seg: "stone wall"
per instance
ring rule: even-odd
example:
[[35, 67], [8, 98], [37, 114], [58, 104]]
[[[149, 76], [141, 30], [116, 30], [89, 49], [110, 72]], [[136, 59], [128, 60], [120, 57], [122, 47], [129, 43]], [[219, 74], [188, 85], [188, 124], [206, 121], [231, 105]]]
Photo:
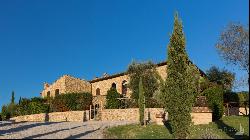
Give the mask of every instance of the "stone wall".
[[90, 92], [91, 94], [91, 84], [89, 82], [82, 80], [81, 79], [72, 77], [68, 75], [64, 75], [57, 80], [51, 85], [50, 85], [47, 83], [44, 84], [44, 89], [41, 94], [42, 97], [46, 97], [48, 92], [50, 92], [50, 96], [52, 97], [56, 96], [55, 95], [56, 90], [59, 90], [59, 94], [66, 93], [71, 93]]
[[65, 79], [65, 93], [74, 93], [87, 92], [91, 93], [91, 85], [90, 83], [86, 81], [81, 79], [68, 76], [66, 76]]
[[167, 70], [166, 65], [162, 65], [164, 66], [158, 66], [156, 69], [156, 70], [159, 74], [163, 80], [165, 80], [167, 76]]
[[195, 124], [193, 125], [204, 124], [210, 124], [208, 123], [212, 122], [212, 112], [193, 112], [192, 114], [191, 112], [192, 122]]
[[[123, 81], [125, 81], [129, 82], [129, 78], [128, 75], [122, 75], [124, 76], [120, 76], [108, 79], [95, 82], [91, 83], [92, 87], [92, 95], [95, 96], [96, 96], [96, 89], [99, 88], [100, 90], [100, 95], [107, 95], [107, 91], [111, 88], [113, 83], [117, 84], [116, 85], [116, 88], [119, 93], [122, 93], [122, 85]], [[130, 96], [131, 90], [130, 92], [130, 90], [127, 92], [127, 96], [131, 97]]]
[[247, 113], [244, 107], [240, 107], [239, 110], [239, 114], [237, 115], [249, 115], [249, 108], [247, 108]]
[[76, 122], [81, 122], [89, 120], [89, 111], [88, 110], [84, 111], [78, 111], [60, 112], [56, 112], [45, 114], [47, 113], [35, 114], [32, 115], [18, 116], [10, 119], [13, 120], [16, 122], [28, 121], [33, 122], [31, 121], [38, 122], [44, 122], [42, 121], [56, 122], [69, 121]]
[[50, 96], [53, 97], [55, 96], [55, 90], [58, 89], [59, 89], [60, 94], [61, 93], [65, 93], [65, 76], [63, 76], [61, 77], [52, 84], [50, 86], [48, 83], [44, 83], [44, 89], [41, 93], [42, 98], [43, 97], [47, 97], [47, 93], [50, 92]]
[[[115, 121], [126, 120], [130, 121], [135, 120], [139, 122], [139, 109], [137, 108], [131, 108], [127, 109], [103, 109], [100, 113], [101, 120], [106, 121]], [[212, 114], [211, 110], [205, 107], [201, 108], [202, 107], [198, 108], [200, 109], [194, 108], [194, 112], [191, 113], [192, 121], [193, 121], [195, 125], [200, 124], [207, 124], [210, 122], [212, 122]], [[147, 121], [148, 120], [150, 122], [156, 122], [156, 114], [161, 113], [159, 112], [164, 112], [164, 109], [162, 108], [147, 108], [145, 109], [145, 113], [144, 115]], [[166, 113], [165, 119], [168, 120], [168, 114]]]

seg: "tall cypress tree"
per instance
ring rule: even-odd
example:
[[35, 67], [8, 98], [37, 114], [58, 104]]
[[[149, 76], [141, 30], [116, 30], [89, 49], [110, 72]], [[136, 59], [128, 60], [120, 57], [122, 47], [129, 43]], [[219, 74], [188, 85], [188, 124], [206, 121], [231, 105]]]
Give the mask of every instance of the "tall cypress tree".
[[15, 100], [15, 96], [14, 98], [15, 94], [14, 96], [14, 91], [12, 91], [11, 103], [14, 104]]
[[167, 76], [163, 90], [163, 94], [165, 107], [169, 115], [170, 124], [175, 138], [187, 138], [189, 132], [189, 128], [191, 121], [191, 116], [192, 106], [195, 100], [195, 94], [197, 90], [197, 84], [199, 76], [193, 65], [189, 63], [188, 55], [187, 55], [185, 47], [185, 39], [183, 31], [183, 27], [181, 21], [179, 21], [177, 13], [176, 12], [174, 19], [174, 27], [172, 35], [170, 39], [170, 43], [168, 46], [167, 70]]
[[138, 101], [139, 109], [140, 120], [140, 124], [143, 125], [144, 123], [144, 98], [145, 100], [143, 85], [142, 81], [142, 77], [140, 77], [139, 86], [139, 97]]

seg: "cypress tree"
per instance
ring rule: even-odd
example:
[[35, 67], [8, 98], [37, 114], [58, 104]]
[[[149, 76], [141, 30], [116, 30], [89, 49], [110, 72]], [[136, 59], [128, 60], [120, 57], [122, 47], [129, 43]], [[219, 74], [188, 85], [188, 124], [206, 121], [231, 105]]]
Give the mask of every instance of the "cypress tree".
[[11, 103], [14, 104], [15, 100], [14, 93], [14, 91], [12, 91]]
[[143, 125], [144, 123], [144, 99], [145, 99], [144, 95], [144, 91], [142, 82], [142, 78], [140, 78], [139, 85], [139, 97], [138, 101], [139, 109], [140, 120], [140, 124]]
[[187, 138], [189, 132], [189, 128], [191, 121], [191, 116], [192, 106], [195, 100], [195, 94], [197, 90], [198, 80], [199, 76], [194, 66], [188, 62], [190, 62], [188, 56], [185, 49], [185, 39], [184, 34], [182, 29], [183, 27], [181, 22], [179, 20], [176, 12], [174, 19], [174, 27], [172, 35], [170, 39], [170, 43], [168, 46], [167, 70], [167, 76], [163, 90], [163, 96], [164, 104], [165, 108], [169, 115], [170, 124], [172, 129], [173, 135], [177, 138]]

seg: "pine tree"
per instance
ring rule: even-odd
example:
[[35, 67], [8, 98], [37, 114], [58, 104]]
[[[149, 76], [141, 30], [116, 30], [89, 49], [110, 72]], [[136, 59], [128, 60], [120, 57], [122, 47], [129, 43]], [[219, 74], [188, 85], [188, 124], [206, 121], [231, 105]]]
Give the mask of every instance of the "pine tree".
[[199, 76], [194, 66], [190, 62], [187, 54], [185, 48], [185, 39], [184, 34], [182, 28], [182, 23], [179, 21], [177, 12], [174, 19], [174, 29], [172, 35], [170, 39], [170, 43], [168, 46], [167, 70], [167, 76], [163, 90], [164, 104], [167, 111], [169, 115], [170, 124], [172, 128], [172, 131], [176, 139], [177, 138], [187, 138], [189, 131], [188, 131], [191, 121], [191, 116], [192, 106], [194, 103], [197, 89], [198, 81]]
[[140, 120], [140, 124], [143, 125], [144, 123], [144, 99], [145, 99], [143, 86], [142, 82], [142, 78], [140, 78], [139, 85], [139, 97], [138, 101], [139, 109]]

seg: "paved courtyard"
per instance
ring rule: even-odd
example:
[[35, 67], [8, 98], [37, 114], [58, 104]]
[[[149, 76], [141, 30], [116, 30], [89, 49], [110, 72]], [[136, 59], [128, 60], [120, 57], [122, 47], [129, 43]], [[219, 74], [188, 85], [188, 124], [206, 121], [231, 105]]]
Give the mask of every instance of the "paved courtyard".
[[87, 122], [26, 122], [18, 123], [4, 122], [0, 122], [0, 139], [54, 139], [99, 139], [103, 138], [102, 131], [103, 133], [104, 128], [114, 126], [129, 124], [135, 123], [136, 122], [128, 121], [89, 121]]

